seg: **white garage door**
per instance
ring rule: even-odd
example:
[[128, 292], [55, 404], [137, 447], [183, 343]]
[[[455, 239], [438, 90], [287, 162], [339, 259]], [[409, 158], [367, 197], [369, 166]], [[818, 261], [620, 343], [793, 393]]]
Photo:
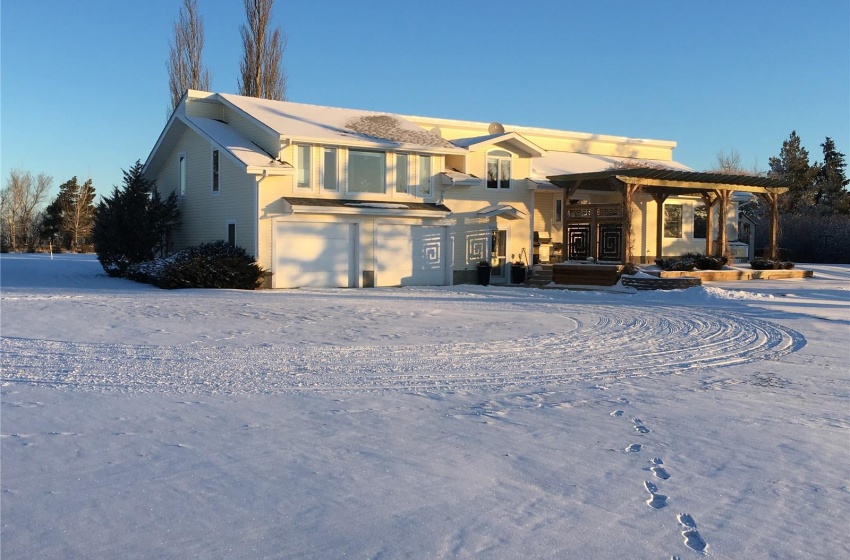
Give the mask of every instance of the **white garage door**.
[[375, 246], [375, 286], [446, 285], [446, 251], [447, 241], [446, 228], [442, 226], [420, 226], [379, 224], [376, 231]]
[[279, 222], [274, 226], [273, 284], [274, 288], [306, 287], [348, 287], [353, 285], [354, 237], [352, 233], [353, 225], [344, 223]]

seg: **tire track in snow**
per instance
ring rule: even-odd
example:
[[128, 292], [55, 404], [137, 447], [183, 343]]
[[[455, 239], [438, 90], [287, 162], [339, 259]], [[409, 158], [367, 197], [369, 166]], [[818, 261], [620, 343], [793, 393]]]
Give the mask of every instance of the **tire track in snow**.
[[339, 390], [366, 390], [438, 391], [483, 388], [501, 389], [626, 377], [671, 374], [684, 371], [771, 359], [795, 351], [805, 345], [805, 339], [796, 331], [757, 319], [730, 315], [711, 309], [668, 307], [582, 306], [580, 319], [561, 309], [558, 319], [564, 323], [564, 333], [525, 336], [506, 342], [466, 342], [392, 346], [272, 345], [225, 347], [195, 345], [168, 346], [66, 342], [2, 337], [3, 382], [63, 386], [78, 390], [137, 392], [267, 393]]

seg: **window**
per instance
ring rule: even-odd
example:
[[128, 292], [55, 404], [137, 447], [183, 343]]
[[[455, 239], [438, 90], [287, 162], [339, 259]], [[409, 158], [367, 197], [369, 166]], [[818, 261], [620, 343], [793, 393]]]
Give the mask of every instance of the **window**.
[[235, 223], [230, 221], [227, 225], [227, 243], [232, 247], [236, 247], [236, 240]]
[[409, 158], [407, 154], [396, 154], [396, 163], [395, 167], [396, 171], [395, 182], [395, 188], [397, 193], [407, 193], [409, 184]]
[[324, 148], [323, 171], [323, 189], [327, 191], [338, 191], [337, 170], [337, 149], [332, 147], [330, 148]]
[[664, 238], [682, 238], [682, 205], [664, 205]]
[[705, 239], [707, 235], [707, 210], [704, 204], [694, 205], [693, 232], [693, 237], [696, 239]]
[[495, 150], [488, 153], [487, 158], [487, 188], [496, 189], [510, 189], [511, 165], [511, 153], [501, 150]]
[[432, 192], [431, 158], [430, 156], [424, 155], [419, 155], [419, 195], [424, 197], [427, 196], [431, 196]]
[[554, 223], [562, 223], [562, 203], [563, 203], [562, 199], [554, 199]]
[[296, 145], [296, 152], [297, 182], [296, 184], [298, 188], [311, 188], [311, 147], [303, 145]]
[[181, 152], [178, 156], [179, 173], [178, 196], [182, 197], [186, 195], [186, 154]]
[[385, 153], [379, 152], [356, 151], [352, 150], [349, 154], [348, 169], [348, 192], [359, 193], [384, 193], [386, 177], [385, 160]]
[[219, 175], [219, 150], [213, 150], [212, 155], [212, 192], [217, 194], [220, 190]]

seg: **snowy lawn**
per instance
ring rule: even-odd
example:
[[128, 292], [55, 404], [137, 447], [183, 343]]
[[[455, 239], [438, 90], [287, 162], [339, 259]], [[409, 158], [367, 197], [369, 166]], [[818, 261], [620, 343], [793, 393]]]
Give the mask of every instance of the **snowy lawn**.
[[488, 287], [266, 291], [167, 291], [106, 277], [93, 256], [3, 255], [0, 261], [2, 340], [2, 558], [703, 558], [847, 558], [850, 480], [850, 266], [813, 265], [814, 279], [711, 284], [683, 291], [627, 294]]

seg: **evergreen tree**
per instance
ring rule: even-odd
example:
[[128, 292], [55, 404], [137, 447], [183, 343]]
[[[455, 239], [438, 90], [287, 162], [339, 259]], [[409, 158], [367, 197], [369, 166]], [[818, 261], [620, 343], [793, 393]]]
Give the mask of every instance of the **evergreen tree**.
[[124, 189], [114, 188], [111, 196], [103, 198], [98, 206], [93, 235], [95, 250], [104, 269], [110, 276], [123, 276], [127, 268], [131, 264], [152, 260], [155, 256], [164, 254], [167, 250], [171, 232], [179, 225], [179, 213], [176, 194], [172, 192], [166, 199], [162, 199], [154, 182], [145, 178], [142, 172], [142, 165], [138, 160], [129, 171], [124, 171]]
[[825, 142], [821, 144], [823, 151], [824, 159], [815, 180], [816, 189], [815, 202], [823, 209], [824, 213], [850, 213], [850, 200], [846, 188], [850, 182], [846, 176], [846, 169], [845, 156], [836, 149], [834, 142], [830, 137], [826, 137]]
[[58, 194], [45, 210], [45, 216], [42, 226], [42, 238], [49, 240], [58, 247], [77, 252], [79, 244], [85, 244], [90, 240], [96, 209], [93, 203], [95, 195], [95, 190], [90, 179], [80, 186], [76, 176], [60, 185]]
[[770, 175], [791, 182], [790, 191], [780, 198], [780, 212], [795, 212], [812, 208], [815, 204], [815, 193], [814, 180], [820, 168], [810, 165], [808, 152], [802, 145], [796, 131], [792, 131], [790, 138], [783, 143], [779, 157], [773, 157], [769, 158]]

